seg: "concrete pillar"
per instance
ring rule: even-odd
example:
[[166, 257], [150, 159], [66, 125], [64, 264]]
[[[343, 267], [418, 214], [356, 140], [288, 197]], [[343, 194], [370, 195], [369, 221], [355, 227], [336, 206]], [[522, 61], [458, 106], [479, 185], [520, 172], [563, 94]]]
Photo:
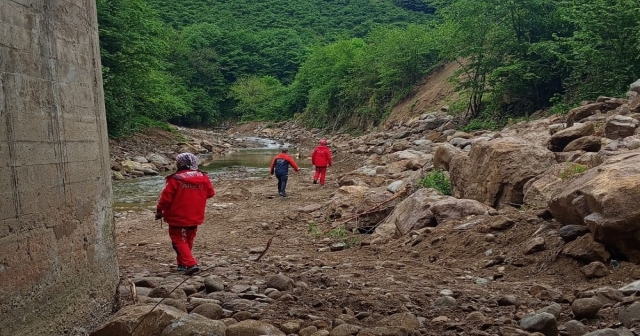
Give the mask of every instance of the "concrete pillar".
[[112, 311], [118, 282], [118, 273], [111, 202], [111, 192], [107, 134], [102, 84], [95, 0], [0, 0], [0, 335], [50, 335], [77, 334], [95, 324]]

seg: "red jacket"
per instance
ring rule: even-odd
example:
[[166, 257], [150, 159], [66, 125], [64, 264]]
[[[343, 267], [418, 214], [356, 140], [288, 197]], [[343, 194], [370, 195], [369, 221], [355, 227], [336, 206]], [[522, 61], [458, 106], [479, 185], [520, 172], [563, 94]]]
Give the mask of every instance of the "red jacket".
[[327, 146], [323, 145], [318, 145], [314, 150], [311, 156], [312, 165], [319, 167], [326, 167], [332, 165], [332, 159], [331, 150]]
[[157, 210], [162, 212], [164, 219], [169, 225], [183, 227], [199, 225], [203, 223], [206, 203], [207, 199], [214, 197], [215, 193], [213, 186], [207, 174], [201, 171], [185, 170], [181, 170], [166, 177], [166, 184], [157, 205]]
[[275, 172], [275, 175], [287, 175], [288, 173], [289, 165], [291, 165], [295, 171], [299, 171], [299, 168], [295, 161], [286, 153], [280, 153], [273, 159], [270, 168], [270, 173], [272, 176]]

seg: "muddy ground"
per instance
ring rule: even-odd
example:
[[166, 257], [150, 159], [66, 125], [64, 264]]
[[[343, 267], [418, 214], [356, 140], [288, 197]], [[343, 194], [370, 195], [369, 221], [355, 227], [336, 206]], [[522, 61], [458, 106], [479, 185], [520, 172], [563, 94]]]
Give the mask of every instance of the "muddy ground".
[[[555, 301], [561, 304], [562, 312], [558, 320], [560, 325], [572, 319], [570, 303], [581, 292], [602, 287], [618, 288], [640, 277], [640, 267], [624, 262], [609, 277], [587, 281], [580, 271], [581, 264], [560, 255], [561, 243], [552, 241], [545, 252], [530, 256], [522, 255], [522, 245], [543, 225], [551, 237], [556, 228], [530, 213], [514, 209], [507, 212], [509, 216], [516, 219], [517, 225], [505, 232], [492, 232], [496, 240], [486, 237], [489, 232], [479, 229], [453, 231], [450, 227], [436, 228], [421, 242], [412, 246], [403, 238], [382, 246], [360, 245], [367, 235], [330, 231], [333, 225], [321, 217], [315, 218], [304, 211], [327, 202], [338, 187], [337, 177], [358, 167], [358, 160], [345, 154], [336, 156], [336, 164], [329, 169], [327, 186], [312, 185], [312, 170], [305, 170], [290, 175], [287, 198], [277, 197], [276, 180], [267, 178], [239, 179], [221, 177], [215, 185], [217, 196], [209, 201], [205, 223], [199, 229], [193, 252], [203, 269], [201, 273], [187, 280], [183, 286], [201, 287], [205, 276], [214, 275], [222, 279], [229, 292], [241, 292], [245, 286], [256, 286], [263, 292], [266, 279], [274, 273], [284, 273], [298, 283], [288, 298], [277, 300], [262, 308], [249, 309], [254, 316], [278, 326], [288, 321], [319, 324], [339, 318], [361, 326], [384, 325], [383, 318], [394, 313], [411, 312], [423, 322], [421, 331], [425, 335], [506, 335], [524, 314], [549, 306]], [[171, 247], [166, 225], [153, 220], [153, 211], [143, 210], [120, 214], [116, 221], [119, 263], [122, 279], [159, 275], [172, 284], [186, 278], [175, 271], [175, 254]], [[600, 311], [599, 318], [582, 320], [591, 330], [615, 326], [616, 304], [608, 304]], [[445, 289], [457, 301], [454, 307], [438, 307], [436, 302]], [[271, 239], [271, 246], [259, 262], [254, 260]], [[498, 255], [506, 261], [489, 267], [484, 266]], [[515, 296], [515, 305], [497, 302], [506, 296]], [[346, 243], [346, 250], [330, 251], [334, 243]], [[538, 285], [547, 286], [547, 294], [541, 293]], [[131, 303], [123, 296], [122, 304]]]

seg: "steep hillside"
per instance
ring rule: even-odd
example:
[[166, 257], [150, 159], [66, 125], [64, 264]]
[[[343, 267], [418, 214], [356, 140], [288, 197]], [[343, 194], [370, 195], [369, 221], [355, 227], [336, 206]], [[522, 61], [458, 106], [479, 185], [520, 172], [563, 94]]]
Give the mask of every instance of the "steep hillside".
[[424, 113], [439, 110], [442, 106], [447, 105], [454, 101], [457, 95], [454, 91], [454, 85], [448, 80], [460, 67], [459, 63], [452, 62], [442, 66], [429, 75], [418, 85], [414, 89], [407, 97], [394, 108], [384, 124], [390, 125], [399, 121], [406, 120]]

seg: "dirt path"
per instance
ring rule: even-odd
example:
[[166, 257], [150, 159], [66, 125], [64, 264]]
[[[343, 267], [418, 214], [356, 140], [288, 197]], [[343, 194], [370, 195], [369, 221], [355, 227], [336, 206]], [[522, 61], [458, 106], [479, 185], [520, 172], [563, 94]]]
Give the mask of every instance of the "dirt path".
[[[312, 184], [312, 171], [308, 169], [290, 175], [287, 198], [277, 197], [276, 179], [262, 178], [236, 179], [222, 175], [215, 186], [218, 195], [208, 203], [206, 221], [200, 228], [195, 243], [194, 254], [205, 271], [191, 278], [183, 285], [205, 297], [220, 300], [228, 318], [240, 311], [279, 327], [287, 322], [296, 321], [302, 325], [329, 326], [337, 319], [360, 326], [377, 326], [396, 325], [384, 319], [392, 314], [410, 312], [421, 321], [420, 335], [525, 335], [515, 331], [509, 333], [524, 315], [559, 303], [558, 324], [562, 325], [572, 319], [571, 303], [578, 295], [604, 287], [618, 288], [640, 277], [640, 268], [622, 261], [620, 269], [601, 279], [586, 280], [580, 272], [580, 263], [558, 255], [563, 245], [557, 238], [557, 227], [546, 227], [547, 251], [531, 256], [523, 255], [522, 248], [536, 231], [547, 224], [533, 213], [514, 210], [506, 214], [516, 222], [515, 226], [490, 238], [483, 228], [468, 230], [453, 230], [455, 223], [436, 227], [420, 244], [406, 244], [408, 237], [380, 246], [359, 246], [366, 236], [351, 233], [327, 234], [331, 227], [313, 208], [326, 203], [337, 189], [337, 177], [360, 166], [361, 162], [352, 156], [346, 159], [338, 154], [335, 167], [330, 169], [326, 188]], [[162, 277], [161, 285], [172, 287], [186, 278], [175, 272], [175, 254], [171, 247], [166, 225], [153, 220], [153, 212], [148, 211], [123, 213], [116, 221], [119, 260], [122, 279], [146, 277]], [[295, 288], [276, 300], [266, 297], [244, 300], [247, 290], [264, 293], [266, 280], [276, 273], [283, 273], [297, 282]], [[610, 325], [616, 320], [617, 306], [613, 303], [604, 306], [599, 313], [599, 319], [582, 320], [592, 330]], [[208, 294], [203, 291], [204, 278], [210, 275], [220, 278], [225, 284], [225, 292]], [[254, 261], [272, 237], [272, 245], [260, 262]], [[345, 242], [350, 248], [331, 252], [331, 245]], [[487, 265], [499, 256], [505, 261]], [[454, 303], [441, 298], [445, 295], [455, 298]]]

